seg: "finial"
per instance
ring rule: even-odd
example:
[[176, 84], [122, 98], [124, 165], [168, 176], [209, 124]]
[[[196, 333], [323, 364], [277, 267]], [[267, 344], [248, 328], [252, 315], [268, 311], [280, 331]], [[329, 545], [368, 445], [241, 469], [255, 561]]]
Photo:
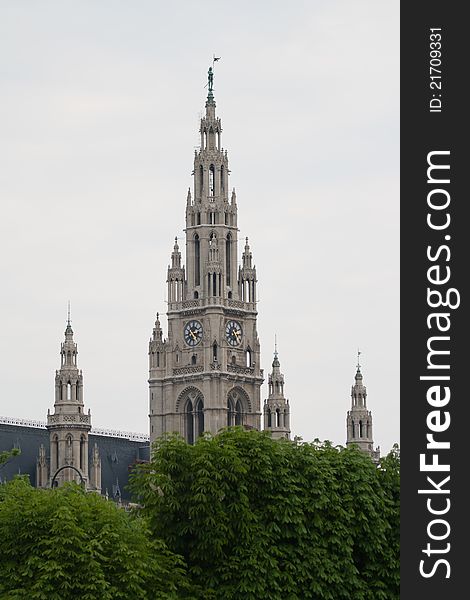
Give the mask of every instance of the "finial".
[[357, 355], [357, 370], [360, 371], [360, 366], [361, 368], [360, 361], [360, 357], [359, 359], [361, 352], [358, 348]]
[[69, 327], [71, 323], [70, 314], [70, 299], [68, 302], [68, 315], [67, 324]]
[[275, 333], [275, 350], [274, 352], [275, 358], [278, 358], [277, 343], [277, 336]]
[[208, 83], [206, 84], [208, 88], [208, 93], [207, 100], [209, 104], [212, 104], [214, 100], [213, 91], [213, 68], [209, 66], [208, 75]]

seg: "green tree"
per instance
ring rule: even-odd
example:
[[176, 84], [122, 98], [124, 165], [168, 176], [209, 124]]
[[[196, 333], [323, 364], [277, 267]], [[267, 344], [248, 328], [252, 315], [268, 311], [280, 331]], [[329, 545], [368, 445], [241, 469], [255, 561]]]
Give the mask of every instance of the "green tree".
[[14, 457], [14, 456], [18, 456], [21, 453], [19, 449], [15, 448], [11, 449], [13, 450], [7, 451], [1, 451], [0, 454], [0, 467], [7, 463], [7, 461]]
[[397, 456], [385, 460], [379, 468], [358, 449], [333, 448], [330, 443], [304, 443], [272, 440], [267, 433], [231, 428], [214, 437], [204, 435], [192, 447], [176, 436], [163, 437], [155, 443], [151, 463], [138, 467], [131, 479], [131, 487], [142, 506], [141, 513], [147, 517], [154, 537], [165, 541], [170, 550], [185, 557], [192, 582], [201, 592], [201, 598], [259, 600], [390, 600], [399, 598], [398, 581], [399, 557], [397, 507], [399, 488], [399, 462]]
[[171, 599], [180, 597], [179, 592], [185, 588], [185, 575], [181, 559], [170, 552], [162, 541], [150, 539], [145, 522], [142, 518], [132, 516], [96, 494], [86, 493], [75, 483], [53, 490], [36, 490], [23, 479], [19, 478], [0, 486], [0, 595], [1, 599], [64, 600], [78, 597], [84, 600], [131, 599]]

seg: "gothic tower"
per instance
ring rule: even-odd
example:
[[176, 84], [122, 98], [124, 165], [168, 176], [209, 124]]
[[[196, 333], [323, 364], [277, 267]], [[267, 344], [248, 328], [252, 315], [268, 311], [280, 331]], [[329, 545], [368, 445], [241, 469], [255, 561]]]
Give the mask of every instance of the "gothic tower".
[[257, 331], [256, 271], [247, 238], [240, 266], [237, 257], [238, 234], [236, 193], [234, 189], [229, 197], [229, 166], [227, 152], [221, 145], [222, 125], [215, 112], [216, 105], [213, 93], [212, 67], [209, 71], [208, 93], [205, 114], [200, 123], [200, 148], [194, 152], [193, 193], [187, 193], [185, 238], [186, 262], [184, 266], [177, 238], [175, 242], [167, 275], [168, 291], [168, 337], [164, 340], [158, 314], [149, 347], [150, 441], [167, 432], [179, 432], [191, 444], [204, 431], [215, 433], [227, 425], [240, 425], [260, 429], [260, 387], [263, 381], [263, 372], [260, 368], [260, 347]]
[[277, 345], [275, 346], [274, 359], [272, 365], [272, 371], [268, 377], [268, 383], [269, 395], [264, 404], [264, 429], [272, 432], [272, 437], [277, 439], [282, 438], [290, 439], [290, 411], [289, 402], [284, 396], [284, 376], [280, 370], [280, 362], [278, 358]]
[[347, 414], [347, 439], [346, 446], [356, 445], [363, 451], [370, 455], [372, 459], [376, 462], [380, 459], [380, 451], [378, 447], [375, 451], [373, 445], [372, 418], [372, 413], [367, 408], [366, 400], [367, 396], [366, 388], [363, 384], [363, 378], [359, 362], [359, 355], [358, 360], [357, 369], [355, 377], [355, 383], [352, 387], [351, 392], [351, 400], [352, 398], [351, 410]]
[[[93, 471], [90, 478], [88, 463], [88, 435], [91, 428], [91, 416], [90, 411], [85, 415], [83, 399], [83, 378], [82, 371], [77, 368], [77, 345], [74, 341], [69, 315], [65, 332], [65, 340], [61, 345], [61, 365], [55, 376], [55, 394], [54, 413], [47, 416], [47, 428], [50, 434], [50, 453], [49, 478], [47, 485], [60, 485], [66, 481], [75, 481], [84, 483], [87, 489], [100, 491], [100, 478], [101, 464], [95, 447], [93, 454]], [[40, 450], [38, 464], [38, 484], [43, 488], [46, 484], [43, 466], [45, 455], [44, 449]]]

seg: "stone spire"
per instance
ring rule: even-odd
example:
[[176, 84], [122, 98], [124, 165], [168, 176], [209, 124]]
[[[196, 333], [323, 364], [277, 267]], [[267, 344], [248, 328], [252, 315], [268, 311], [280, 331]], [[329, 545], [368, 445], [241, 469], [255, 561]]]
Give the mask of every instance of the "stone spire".
[[272, 371], [268, 377], [269, 396], [264, 403], [264, 429], [272, 432], [272, 437], [277, 439], [282, 438], [290, 439], [290, 409], [289, 402], [284, 396], [284, 376], [280, 370], [280, 363], [277, 350], [277, 341], [275, 344], [274, 359], [272, 365]]
[[347, 414], [347, 437], [346, 446], [357, 445], [360, 449], [368, 454], [376, 462], [380, 459], [380, 449], [373, 449], [372, 413], [367, 408], [367, 390], [363, 383], [363, 377], [359, 360], [360, 353], [358, 350], [358, 359], [355, 377], [355, 382], [351, 389], [351, 409]]
[[173, 251], [171, 255], [171, 264], [168, 268], [167, 282], [168, 286], [168, 301], [170, 307], [175, 303], [179, 303], [183, 300], [185, 289], [185, 271], [181, 262], [182, 258], [177, 239], [175, 236], [175, 241]]
[[168, 290], [167, 337], [163, 342], [160, 324], [156, 323], [149, 345], [149, 413], [151, 442], [166, 432], [178, 431], [190, 444], [204, 432], [217, 433], [223, 426], [238, 425], [260, 429], [260, 390], [264, 377], [260, 364], [260, 347], [257, 330], [256, 273], [249, 248], [245, 250], [241, 268], [238, 250], [237, 199], [229, 184], [229, 160], [227, 151], [222, 147], [222, 122], [217, 114], [213, 89], [214, 75], [212, 66], [208, 73], [205, 109], [199, 125], [200, 143], [193, 156], [193, 185], [189, 191], [185, 187], [185, 250], [182, 258], [177, 241], [174, 247], [167, 275]]
[[256, 273], [256, 267], [252, 263], [252, 254], [247, 236], [243, 254], [242, 255], [242, 264], [239, 269], [239, 295], [242, 301], [256, 305], [257, 298], [256, 287], [257, 280]]
[[78, 350], [73, 335], [69, 311], [65, 332], [65, 339], [60, 348], [61, 365], [55, 376], [55, 392], [54, 413], [47, 416], [47, 428], [50, 434], [50, 467], [49, 472], [50, 480], [49, 485], [60, 485], [66, 481], [76, 481], [84, 484], [87, 489], [99, 491], [89, 480], [88, 469], [88, 435], [91, 428], [91, 418], [90, 411], [85, 415], [83, 397], [83, 375], [77, 364]]

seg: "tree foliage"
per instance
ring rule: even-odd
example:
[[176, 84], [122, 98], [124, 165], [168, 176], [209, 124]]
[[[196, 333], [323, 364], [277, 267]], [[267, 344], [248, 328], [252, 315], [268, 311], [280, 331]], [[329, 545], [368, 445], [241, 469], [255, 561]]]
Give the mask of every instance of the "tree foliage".
[[0, 598], [15, 600], [65, 600], [78, 597], [83, 600], [134, 599], [171, 599], [180, 597], [178, 590], [184, 589], [185, 576], [181, 559], [170, 552], [161, 540], [151, 540], [143, 518], [135, 518], [96, 494], [86, 493], [75, 483], [53, 490], [36, 490], [23, 479], [19, 478], [0, 486]]
[[1, 451], [0, 454], [0, 467], [7, 463], [10, 459], [21, 454], [21, 451], [17, 448], [13, 448], [12, 450], [8, 451]]
[[399, 460], [397, 451], [378, 467], [358, 449], [333, 448], [330, 444], [275, 441], [265, 433], [231, 428], [214, 437], [206, 435], [191, 446], [175, 435], [164, 438], [155, 443], [151, 462], [138, 468], [132, 477], [131, 488], [142, 506], [141, 512], [148, 519], [154, 539], [163, 539], [170, 549], [185, 558], [192, 584], [200, 591], [200, 598], [259, 600], [391, 600], [399, 598]]

